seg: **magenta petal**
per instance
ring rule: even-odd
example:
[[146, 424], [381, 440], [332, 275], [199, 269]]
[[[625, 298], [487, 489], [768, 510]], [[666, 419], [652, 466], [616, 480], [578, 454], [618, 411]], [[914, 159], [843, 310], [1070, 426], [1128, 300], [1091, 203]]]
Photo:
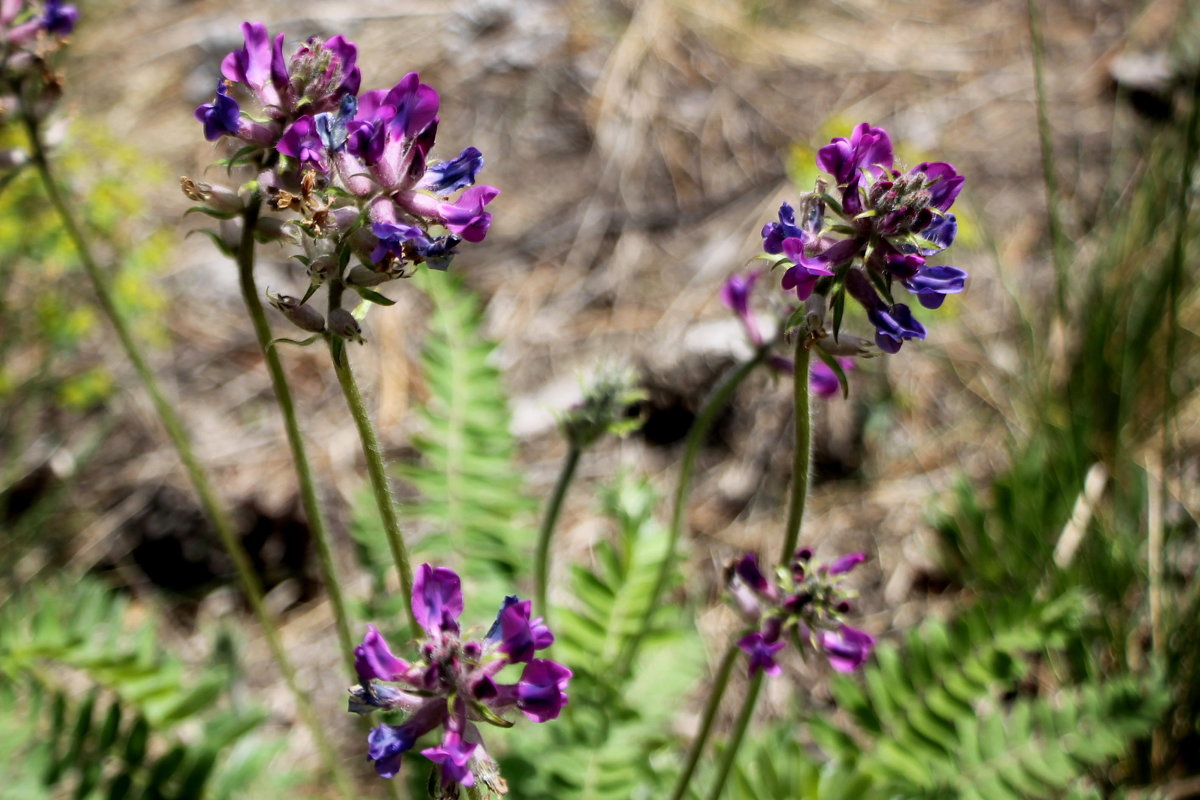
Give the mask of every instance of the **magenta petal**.
[[415, 575], [412, 593], [412, 609], [417, 622], [432, 636], [443, 630], [458, 632], [458, 620], [463, 610], [463, 600], [459, 575], [447, 568], [435, 568], [428, 564], [422, 564]]
[[834, 575], [844, 574], [852, 571], [857, 565], [866, 561], [866, 555], [862, 553], [851, 553], [842, 556], [831, 563], [827, 566], [827, 574]]
[[864, 632], [843, 624], [837, 632], [824, 632], [821, 637], [821, 644], [833, 668], [839, 672], [848, 673], [856, 671], [867, 661], [876, 642], [875, 638]]
[[368, 630], [361, 644], [355, 648], [355, 668], [361, 683], [373, 679], [388, 681], [402, 680], [410, 666], [407, 662], [394, 656], [382, 634], [372, 625], [368, 625]]
[[573, 673], [567, 668], [551, 660], [534, 659], [527, 664], [516, 687], [517, 706], [528, 718], [536, 722], [543, 722], [557, 718], [561, 710], [568, 702], [566, 688]]

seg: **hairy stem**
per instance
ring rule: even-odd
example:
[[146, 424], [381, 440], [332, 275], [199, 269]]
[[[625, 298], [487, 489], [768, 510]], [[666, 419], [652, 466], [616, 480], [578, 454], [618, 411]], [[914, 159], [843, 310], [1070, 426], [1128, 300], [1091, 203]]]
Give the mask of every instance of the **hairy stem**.
[[785, 532], [784, 546], [780, 558], [780, 563], [785, 565], [789, 563], [798, 543], [801, 525], [805, 509], [811, 474], [811, 423], [809, 366], [810, 356], [807, 338], [798, 332], [795, 350], [793, 385], [795, 439], [793, 461], [792, 489]]
[[750, 684], [739, 715], [729, 741], [722, 755], [717, 774], [708, 796], [708, 800], [718, 800], [725, 786], [756, 705], [763, 679], [764, 673], [760, 671], [751, 678]]
[[535, 570], [537, 611], [548, 620], [548, 587], [550, 543], [560, 515], [563, 502], [576, 471], [583, 449], [576, 444], [571, 444], [563, 464], [540, 528], [536, 551]]
[[254, 280], [255, 244], [252, 234], [260, 214], [262, 198], [257, 192], [250, 200], [242, 215], [243, 233], [237, 256], [241, 294], [266, 362], [275, 396], [283, 418], [290, 450], [300, 489], [301, 499], [314, 539], [323, 580], [333, 609], [338, 639], [349, 674], [354, 675], [354, 644], [349, 625], [349, 619], [335, 565], [328, 528], [318, 499], [313, 476], [299, 424], [288, 379], [277, 350], [272, 344], [271, 330]]
[[727, 650], [719, 666], [713, 682], [705, 708], [700, 728], [691, 744], [682, 770], [669, 800], [683, 800], [697, 765], [710, 735], [734, 665], [740, 649], [732, 643]]
[[204, 510], [233, 563], [242, 589], [301, 715], [309, 727], [323, 759], [343, 795], [350, 796], [350, 783], [320, 722], [296, 680], [295, 671], [285, 653], [276, 627], [265, 609], [261, 584], [225, 510], [218, 499], [203, 468], [196, 457], [180, 420], [162, 391], [126, 320], [116, 302], [106, 275], [96, 260], [85, 235], [55, 177], [41, 137], [38, 121], [22, 99], [22, 118], [30, 141], [31, 157], [49, 200], [58, 215], [94, 290], [102, 311], [114, 329], [125, 353], [131, 362], [183, 464]]
[[[413, 572], [408, 550], [404, 541], [389, 483], [380, 442], [353, 373], [344, 341], [329, 332], [328, 337], [334, 369], [348, 407], [356, 424], [374, 498], [384, 527], [385, 535], [399, 575], [402, 593], [406, 599], [412, 596]], [[340, 308], [344, 287], [339, 280], [331, 281], [329, 295], [329, 310]], [[404, 603], [413, 637], [418, 637], [422, 634], [410, 603]]]

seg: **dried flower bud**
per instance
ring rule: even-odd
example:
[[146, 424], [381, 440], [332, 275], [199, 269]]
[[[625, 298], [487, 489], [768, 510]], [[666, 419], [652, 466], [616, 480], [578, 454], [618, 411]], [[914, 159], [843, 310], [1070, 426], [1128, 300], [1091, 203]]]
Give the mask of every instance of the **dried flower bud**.
[[277, 309], [291, 322], [303, 330], [319, 334], [325, 330], [325, 322], [321, 314], [313, 307], [303, 304], [296, 298], [288, 295], [274, 294], [268, 291], [267, 296], [270, 303]]
[[335, 308], [330, 311], [329, 318], [330, 329], [335, 335], [361, 344], [365, 343], [359, 323], [350, 312], [342, 308]]
[[181, 189], [186, 197], [194, 201], [205, 204], [211, 210], [221, 214], [239, 214], [245, 207], [244, 202], [237, 192], [229, 187], [211, 184], [201, 181], [196, 181], [186, 176], [181, 176], [180, 181]]

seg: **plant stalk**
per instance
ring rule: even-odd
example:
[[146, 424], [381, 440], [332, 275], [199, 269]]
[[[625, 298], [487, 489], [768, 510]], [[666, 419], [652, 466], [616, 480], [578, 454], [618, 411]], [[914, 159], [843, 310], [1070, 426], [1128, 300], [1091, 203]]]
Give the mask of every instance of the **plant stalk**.
[[730, 739], [722, 755], [717, 775], [708, 796], [708, 800], [719, 800], [734, 763], [755, 708], [763, 680], [764, 672], [760, 671], [751, 678], [747, 693]]
[[700, 728], [690, 746], [683, 769], [678, 778], [669, 800], [683, 800], [705, 746], [708, 740], [740, 649], [736, 644], [730, 644], [718, 668], [705, 708]]
[[535, 561], [536, 599], [538, 612], [548, 621], [548, 592], [550, 543], [560, 515], [564, 499], [576, 472], [583, 449], [572, 442], [562, 466], [540, 528]]
[[797, 547], [800, 529], [805, 509], [811, 476], [811, 423], [809, 366], [810, 362], [809, 342], [806, 336], [798, 331], [795, 352], [793, 382], [793, 395], [795, 438], [793, 458], [792, 490], [786, 526], [783, 550], [780, 556], [780, 563], [785, 565], [789, 563]]
[[[373, 494], [400, 580], [401, 589], [405, 598], [411, 597], [413, 582], [412, 564], [403, 537], [389, 483], [380, 442], [353, 373], [344, 342], [331, 333], [326, 333], [331, 355], [338, 381], [357, 428]], [[329, 309], [340, 308], [344, 286], [339, 279], [329, 282]], [[410, 603], [404, 603], [413, 637], [420, 637], [422, 633]]]
[[339, 643], [349, 675], [354, 676], [354, 644], [349, 625], [349, 618], [337, 573], [328, 529], [317, 495], [315, 483], [286, 373], [276, 347], [272, 346], [271, 330], [254, 280], [255, 243], [252, 235], [261, 211], [262, 197], [256, 192], [250, 199], [242, 215], [243, 231], [237, 258], [239, 281], [243, 302], [250, 317], [267, 366], [275, 396], [282, 415], [293, 462], [297, 475], [302, 503], [315, 542], [319, 565], [333, 611]]

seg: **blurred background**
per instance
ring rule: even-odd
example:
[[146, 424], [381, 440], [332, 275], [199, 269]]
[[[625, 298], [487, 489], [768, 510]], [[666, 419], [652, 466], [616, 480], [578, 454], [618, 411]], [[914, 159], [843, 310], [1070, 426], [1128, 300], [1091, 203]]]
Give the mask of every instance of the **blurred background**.
[[[968, 178], [955, 209], [962, 229], [949, 262], [971, 273], [966, 292], [922, 317], [930, 336], [891, 357], [862, 361], [850, 375], [850, 397], [818, 403], [815, 483], [803, 538], [822, 558], [860, 549], [871, 557], [857, 576], [864, 627], [886, 639], [989, 599], [1083, 591], [1100, 617], [1076, 630], [1072, 669], [1140, 672], [1158, 655], [1170, 697], [1156, 729], [1159, 741], [1096, 785], [1153, 785], [1172, 797], [1200, 796], [1196, 627], [1200, 448], [1195, 262], [1194, 87], [1200, 64], [1200, 18], [1187, 0], [1038, 3], [1045, 119], [1041, 130], [1028, 7], [1023, 2], [730, 0], [262, 2], [80, 0], [81, 21], [65, 54], [60, 156], [85, 217], [118, 261], [114, 286], [239, 525], [300, 676], [370, 796], [382, 796], [361, 759], [360, 733], [343, 710], [347, 682], [262, 357], [239, 300], [235, 269], [196, 228], [212, 227], [178, 190], [178, 176], [224, 180], [191, 109], [211, 99], [223, 55], [241, 45], [240, 22], [255, 18], [294, 42], [341, 33], [358, 44], [364, 89], [387, 88], [413, 70], [441, 93], [440, 157], [474, 144], [487, 158], [481, 180], [501, 189], [487, 241], [457, 258], [451, 270], [478, 307], [471, 335], [496, 344], [486, 355], [523, 479], [529, 540], [566, 450], [555, 416], [578, 398], [580, 377], [612, 363], [631, 367], [648, 393], [642, 431], [587, 453], [556, 539], [556, 561], [584, 562], [611, 526], [596, 496], [622, 470], [669, 495], [684, 438], [709, 388], [750, 350], [717, 293], [725, 277], [752, 266], [762, 225], [813, 183], [815, 149], [864, 120], [888, 129], [905, 164], [945, 159]], [[236, 696], [265, 709], [269, 756], [303, 764], [311, 746], [236, 588], [232, 572], [152, 411], [32, 183], [14, 181], [0, 197], [0, 595], [13, 619], [33, 616], [28, 593], [41, 590], [78, 609], [77, 590], [123, 604], [134, 621], [156, 618], [152, 641], [178, 655], [178, 675], [233, 669]], [[695, 603], [702, 662], [736, 624], [720, 601], [722, 567], [734, 555], [775, 541], [790, 476], [790, 385], [761, 373], [742, 388], [705, 445], [687, 519], [685, 580], [672, 597]], [[361, 452], [323, 349], [283, 350], [323, 495], [352, 597], [380, 596], [388, 579], [357, 568], [368, 538]], [[428, 432], [427, 339], [440, 336], [438, 299], [403, 284], [388, 286], [396, 306], [373, 309], [363, 324], [368, 345], [351, 353], [393, 462], [420, 463], [413, 437]], [[300, 295], [307, 280], [283, 246], [260, 247], [259, 286]], [[788, 666], [818, 704], [832, 702], [819, 668]], [[292, 784], [320, 797], [321, 778], [299, 770]], [[784, 717], [790, 691], [771, 686], [769, 707]], [[442, 535], [437, 525], [409, 520], [414, 537]], [[1024, 679], [1032, 687], [1057, 681], [1034, 666]], [[569, 603], [565, 569], [554, 590]], [[467, 609], [485, 619], [493, 599]], [[1150, 618], [1154, 592], [1167, 606]], [[363, 604], [363, 624], [382, 610]]]

